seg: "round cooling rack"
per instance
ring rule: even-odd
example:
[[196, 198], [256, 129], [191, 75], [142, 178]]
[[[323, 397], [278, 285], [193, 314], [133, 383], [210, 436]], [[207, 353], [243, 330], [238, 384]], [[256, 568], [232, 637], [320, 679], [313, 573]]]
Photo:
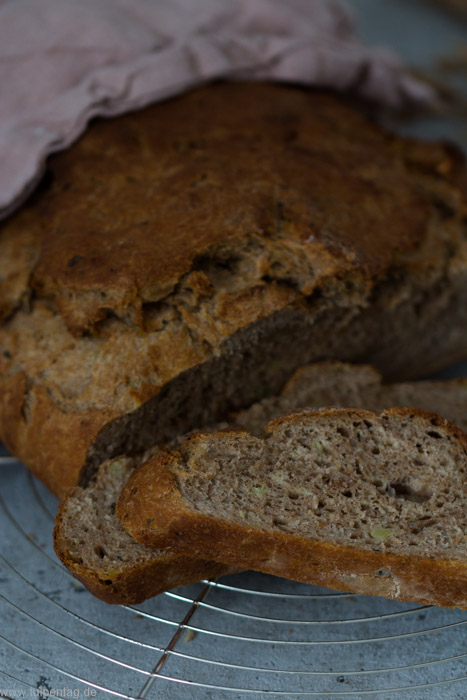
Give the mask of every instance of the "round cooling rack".
[[251, 572], [203, 582], [168, 592], [139, 606], [109, 606], [92, 597], [59, 563], [52, 549], [52, 532], [57, 500], [16, 461], [3, 451], [0, 457], [0, 670], [0, 695], [8, 698], [29, 697], [79, 697], [227, 699], [264, 697], [311, 698], [357, 698], [464, 699], [467, 695], [467, 612], [338, 593]]

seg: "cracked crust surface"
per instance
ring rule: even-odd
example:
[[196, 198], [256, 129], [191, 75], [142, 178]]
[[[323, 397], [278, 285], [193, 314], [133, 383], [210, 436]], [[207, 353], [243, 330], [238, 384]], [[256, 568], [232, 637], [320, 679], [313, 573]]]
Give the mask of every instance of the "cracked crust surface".
[[59, 496], [80, 477], [85, 480], [105, 458], [147, 450], [153, 435], [162, 441], [217, 419], [281, 388], [297, 366], [323, 358], [373, 361], [388, 376], [414, 376], [466, 357], [466, 302], [465, 173], [458, 151], [443, 144], [428, 145], [387, 134], [342, 100], [329, 94], [271, 85], [221, 83], [118, 119], [96, 122], [76, 145], [50, 159], [47, 177], [29, 203], [1, 226], [0, 241], [0, 438]]
[[[96, 122], [76, 145], [52, 159], [43, 187], [26, 207], [3, 226], [0, 258], [7, 267], [2, 275], [3, 316], [11, 314], [31, 293], [51, 300], [71, 332], [98, 334], [98, 322], [112, 315], [142, 325], [146, 304], [158, 302], [171, 293], [181, 278], [192, 270], [194, 261], [219, 245], [244, 243], [246, 239], [274, 240], [275, 279], [281, 279], [281, 270], [290, 260], [297, 273], [300, 263], [295, 252], [300, 249], [304, 275], [297, 281], [304, 293], [310, 293], [320, 278], [352, 270], [385, 270], [395, 251], [409, 249], [423, 240], [430, 195], [414, 185], [421, 172], [450, 184], [459, 181], [459, 157], [440, 144], [425, 151], [421, 145], [388, 136], [343, 102], [329, 95], [265, 85], [226, 85], [206, 88], [122, 118]], [[199, 292], [210, 295], [210, 281], [199, 272]]]

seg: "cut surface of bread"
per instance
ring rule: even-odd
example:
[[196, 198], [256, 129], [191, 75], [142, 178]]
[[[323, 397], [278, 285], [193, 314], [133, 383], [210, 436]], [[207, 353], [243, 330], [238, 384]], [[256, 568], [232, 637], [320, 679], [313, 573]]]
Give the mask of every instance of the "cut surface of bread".
[[189, 435], [178, 452], [162, 451], [139, 468], [130, 476], [117, 505], [117, 515], [132, 536], [144, 544], [216, 559], [236, 565], [341, 590], [453, 607], [467, 608], [467, 511], [466, 507], [467, 437], [463, 432], [434, 414], [399, 408], [377, 414], [364, 410], [336, 409], [298, 413], [271, 421], [263, 438], [244, 432]]
[[297, 367], [326, 358], [375, 364], [389, 379], [414, 378], [466, 357], [467, 349], [467, 303], [466, 172], [462, 154], [445, 143], [424, 143], [387, 133], [339, 95], [281, 85], [233, 82], [211, 85], [122, 117], [94, 122], [78, 142], [50, 159], [42, 186], [22, 209], [0, 225], [0, 439], [58, 495], [63, 496], [71, 485], [86, 484], [104, 460], [122, 455], [132, 456], [189, 431], [227, 418], [227, 414], [280, 391]]
[[[226, 571], [197, 569], [193, 557], [187, 572], [188, 563], [172, 554], [158, 552], [135, 542], [125, 530], [115, 515], [115, 503], [132, 470], [150, 456], [150, 451], [142, 458], [117, 458], [101, 465], [96, 478], [86, 487], [73, 489], [60, 506], [55, 531], [55, 546], [57, 554], [64, 563], [93, 593], [107, 602], [133, 604], [155, 595], [168, 588], [182, 585], [200, 572], [199, 578], [219, 576]], [[413, 407], [434, 410], [462, 427], [467, 427], [467, 381], [462, 379], [448, 381], [416, 382], [403, 384], [383, 385], [380, 374], [372, 367], [333, 362], [322, 362], [299, 369], [288, 383], [280, 395], [266, 399], [231, 417], [231, 426], [243, 426], [256, 435], [261, 435], [266, 424], [274, 418], [292, 410], [328, 406], [369, 407], [377, 410], [407, 403]], [[167, 570], [170, 566], [170, 582]], [[199, 566], [209, 566], [200, 562]]]

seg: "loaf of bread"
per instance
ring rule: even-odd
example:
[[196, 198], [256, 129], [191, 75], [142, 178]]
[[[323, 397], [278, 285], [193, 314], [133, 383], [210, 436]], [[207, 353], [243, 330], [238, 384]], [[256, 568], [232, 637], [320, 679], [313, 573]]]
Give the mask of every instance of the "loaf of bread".
[[215, 84], [120, 118], [95, 122], [75, 146], [51, 158], [42, 184], [27, 205], [0, 227], [0, 440], [60, 497], [75, 483], [86, 484], [103, 461], [122, 455], [133, 456], [164, 440], [211, 423], [279, 391], [297, 367], [323, 358], [372, 362], [388, 379], [420, 376], [467, 356], [467, 246], [465, 218], [465, 166], [455, 147], [419, 142], [389, 134], [337, 96], [273, 84]]
[[467, 569], [466, 506], [467, 439], [465, 433], [435, 414], [397, 407], [379, 414], [357, 409], [330, 409], [292, 414], [269, 423], [264, 437], [256, 437], [245, 431], [195, 434], [186, 439], [178, 452], [162, 451], [133, 472], [123, 490], [115, 512], [131, 535], [144, 545], [211, 558], [309, 583], [346, 591], [467, 609]]
[[[56, 553], [69, 570], [92, 592], [100, 598], [111, 603], [134, 604], [160, 593], [168, 588], [186, 584], [201, 578], [216, 577], [231, 570], [218, 564], [177, 554], [157, 551], [135, 542], [125, 530], [115, 515], [115, 507], [121, 491], [134, 468], [156, 454], [158, 448], [154, 448], [139, 458], [122, 457], [102, 463], [96, 477], [87, 486], [74, 488], [60, 505], [54, 535]], [[299, 368], [280, 395], [266, 399], [230, 417], [230, 426], [235, 427], [242, 426], [255, 435], [262, 435], [265, 426], [270, 420], [292, 410], [333, 405], [347, 407], [381, 409], [401, 405], [436, 411], [461, 427], [467, 428], [467, 380], [461, 379], [446, 381], [423, 381], [401, 384], [383, 385], [380, 374], [372, 367], [351, 365], [337, 362], [325, 362]], [[222, 426], [213, 426], [211, 430]]]

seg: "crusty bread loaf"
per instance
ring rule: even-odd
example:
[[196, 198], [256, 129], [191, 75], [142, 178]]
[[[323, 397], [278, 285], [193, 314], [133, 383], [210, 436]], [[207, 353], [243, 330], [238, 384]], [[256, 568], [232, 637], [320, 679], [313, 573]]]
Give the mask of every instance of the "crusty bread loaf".
[[[196, 559], [154, 550], [137, 543], [130, 537], [116, 517], [114, 509], [120, 493], [134, 467], [150, 458], [151, 452], [139, 458], [120, 457], [102, 464], [95, 479], [86, 487], [73, 489], [60, 505], [54, 534], [56, 554], [76, 577], [93, 593], [107, 602], [135, 604], [168, 588], [182, 585], [197, 578], [217, 576], [227, 572], [211, 562], [200, 562], [196, 568]], [[279, 396], [266, 399], [231, 417], [231, 426], [243, 426], [256, 435], [261, 435], [266, 424], [272, 419], [294, 409], [328, 406], [367, 407], [381, 409], [401, 404], [419, 408], [435, 410], [462, 427], [467, 427], [467, 381], [462, 379], [432, 382], [425, 381], [404, 384], [382, 385], [379, 373], [371, 367], [332, 362], [324, 362], [299, 369]]]
[[132, 473], [117, 504], [117, 515], [133, 537], [145, 545], [217, 559], [234, 565], [346, 591], [467, 609], [467, 566], [466, 511], [467, 435], [435, 414], [397, 408], [378, 414], [363, 410], [337, 409], [292, 414], [269, 423], [264, 439], [245, 432], [200, 434], [188, 436], [178, 452], [162, 451]]
[[79, 480], [83, 485], [105, 459], [141, 453], [161, 441], [225, 418], [231, 412], [278, 392], [297, 367], [323, 358], [372, 362], [390, 378], [416, 377], [467, 356], [467, 270], [465, 210], [465, 166], [456, 148], [396, 137], [379, 128], [341, 98], [325, 93], [275, 85], [215, 84], [133, 114], [94, 123], [76, 145], [50, 159], [44, 182], [29, 203], [0, 227], [0, 439], [60, 496]]

